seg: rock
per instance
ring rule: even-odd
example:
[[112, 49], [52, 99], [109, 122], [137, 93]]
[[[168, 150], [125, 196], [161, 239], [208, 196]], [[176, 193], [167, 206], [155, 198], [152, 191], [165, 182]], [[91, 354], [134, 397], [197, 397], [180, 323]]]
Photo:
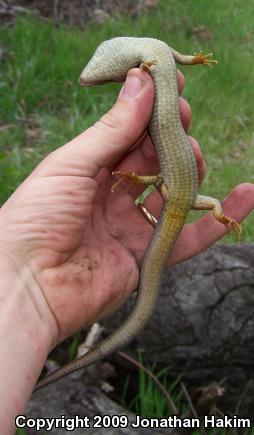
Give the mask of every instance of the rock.
[[[254, 245], [248, 244], [217, 245], [192, 259], [167, 270], [163, 277], [159, 299], [154, 314], [145, 328], [128, 348], [133, 350], [134, 344], [144, 350], [144, 358], [146, 362], [157, 362], [164, 366], [170, 367], [170, 371], [174, 377], [184, 372], [184, 380], [194, 385], [200, 385], [226, 378], [224, 404], [232, 409], [250, 379], [254, 377], [254, 258]], [[129, 302], [120, 310], [104, 322], [110, 332], [116, 329], [127, 316], [131, 303]], [[254, 395], [254, 383], [249, 385], [248, 391], [243, 406], [247, 412], [247, 402], [253, 401]]]

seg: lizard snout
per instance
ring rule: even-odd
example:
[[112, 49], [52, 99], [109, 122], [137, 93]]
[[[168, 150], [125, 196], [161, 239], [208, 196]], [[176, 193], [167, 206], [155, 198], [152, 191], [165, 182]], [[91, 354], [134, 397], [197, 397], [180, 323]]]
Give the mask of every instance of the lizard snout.
[[79, 79], [79, 85], [83, 87], [86, 86], [91, 86], [91, 84], [89, 84], [89, 82], [85, 80], [81, 77]]

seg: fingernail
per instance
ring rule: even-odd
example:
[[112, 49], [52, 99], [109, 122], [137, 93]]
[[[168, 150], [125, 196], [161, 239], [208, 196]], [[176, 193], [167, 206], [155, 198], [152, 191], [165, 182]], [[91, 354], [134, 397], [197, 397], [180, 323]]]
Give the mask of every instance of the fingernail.
[[137, 76], [133, 74], [128, 74], [125, 83], [120, 93], [119, 97], [126, 100], [130, 99], [138, 95], [142, 88], [142, 84], [141, 80]]

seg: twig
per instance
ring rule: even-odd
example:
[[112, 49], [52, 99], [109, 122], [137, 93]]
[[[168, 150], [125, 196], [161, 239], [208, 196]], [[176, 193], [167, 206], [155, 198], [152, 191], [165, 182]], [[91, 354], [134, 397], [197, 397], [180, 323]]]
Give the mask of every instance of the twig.
[[235, 413], [233, 414], [238, 415], [239, 412], [244, 399], [249, 388], [252, 382], [251, 378], [247, 383], [240, 397], [235, 409]]
[[97, 342], [104, 328], [99, 325], [99, 323], [94, 323], [87, 334], [85, 341], [79, 345], [78, 350], [77, 357], [79, 357], [83, 355], [89, 351], [94, 344], [95, 343]]
[[0, 125], [0, 132], [2, 132], [8, 129], [16, 127], [16, 125], [14, 124], [4, 124]]
[[[196, 410], [189, 394], [183, 382], [181, 382], [181, 387], [187, 400], [190, 410], [189, 416], [190, 415], [192, 414], [195, 418], [200, 419], [200, 418]], [[191, 433], [194, 431], [191, 429], [187, 429], [185, 433]], [[204, 429], [202, 428], [200, 428], [201, 434], [204, 434]]]
[[199, 418], [199, 416], [198, 416], [191, 399], [189, 394], [184, 384], [183, 383], [182, 381], [181, 384], [180, 384], [186, 398], [189, 405], [191, 411], [194, 417]]
[[58, 22], [59, 16], [58, 12], [59, 10], [59, 0], [53, 0], [53, 16], [56, 22], [57, 20]]
[[18, 14], [23, 13], [31, 14], [31, 11], [27, 8], [20, 6], [16, 5], [9, 5], [7, 4], [3, 1], [1, 1], [0, 4], [1, 8], [0, 9], [0, 16], [12, 16], [16, 17]]

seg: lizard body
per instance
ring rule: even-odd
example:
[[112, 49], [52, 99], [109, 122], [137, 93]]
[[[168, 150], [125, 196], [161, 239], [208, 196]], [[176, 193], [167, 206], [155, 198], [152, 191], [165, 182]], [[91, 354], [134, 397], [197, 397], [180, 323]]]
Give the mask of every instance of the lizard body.
[[197, 167], [195, 157], [187, 136], [183, 129], [180, 116], [178, 97], [176, 62], [184, 64], [204, 63], [208, 65], [214, 61], [209, 59], [210, 55], [205, 56], [200, 53], [194, 56], [181, 55], [163, 42], [152, 38], [119, 37], [102, 43], [97, 49], [94, 55], [81, 74], [80, 81], [81, 86], [89, 86], [110, 81], [120, 81], [124, 80], [129, 69], [136, 66], [145, 65], [149, 70], [153, 79], [155, 88], [155, 97], [153, 110], [149, 126], [149, 131], [158, 155], [161, 170], [159, 190], [164, 198], [164, 205], [142, 265], [140, 276], [139, 288], [135, 307], [125, 323], [112, 335], [93, 347], [89, 352], [54, 372], [38, 383], [35, 389], [39, 389], [72, 372], [100, 360], [120, 347], [124, 346], [142, 329], [153, 310], [158, 293], [161, 275], [179, 234], [185, 222], [188, 213], [191, 208], [209, 208], [217, 211], [217, 219], [224, 223], [232, 223], [223, 221], [226, 217], [222, 214], [217, 200], [205, 201], [201, 195], [197, 195], [198, 186]]

